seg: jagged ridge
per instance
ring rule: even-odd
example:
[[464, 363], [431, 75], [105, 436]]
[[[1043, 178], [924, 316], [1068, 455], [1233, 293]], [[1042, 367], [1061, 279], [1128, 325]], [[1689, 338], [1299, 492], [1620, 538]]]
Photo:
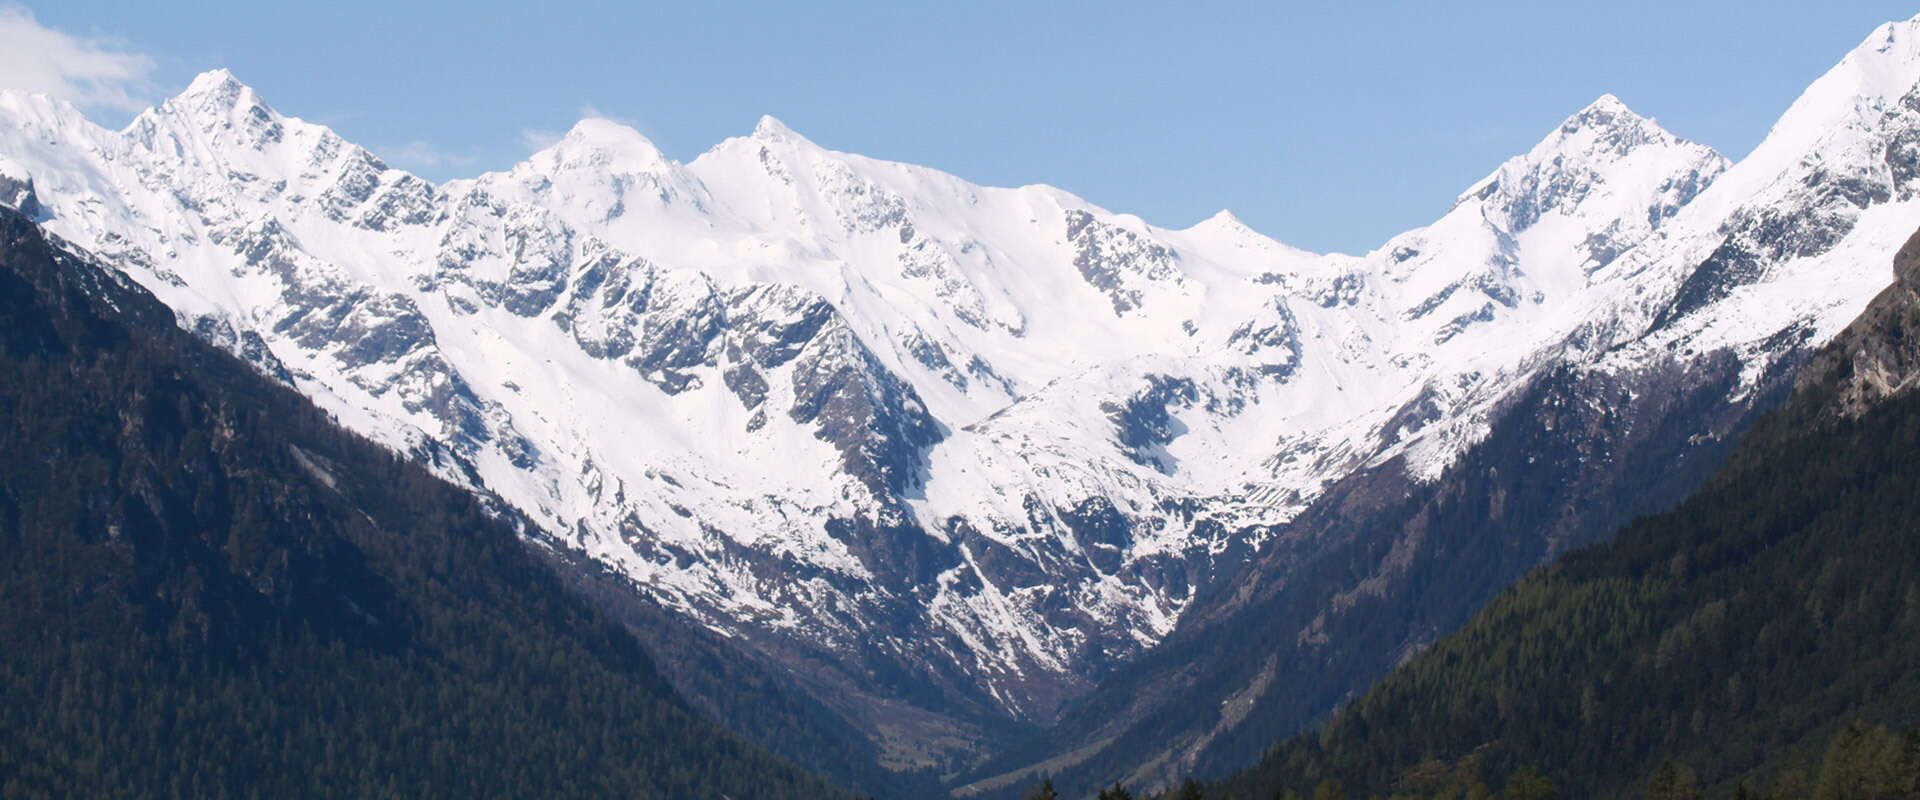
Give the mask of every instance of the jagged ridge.
[[[1436, 478], [1485, 435], [1503, 402], [1553, 366], [1651, 363], [1644, 348], [1732, 350], [1753, 369], [1733, 392], [1751, 392], [1769, 368], [1830, 331], [1876, 276], [1809, 294], [1769, 269], [1735, 269], [1697, 304], [1684, 286], [1737, 209], [1802, 202], [1787, 180], [1744, 178], [1722, 191], [1726, 160], [1603, 97], [1464, 194], [1443, 218], [1363, 256], [1307, 254], [1263, 237], [1225, 214], [1183, 231], [1155, 227], [1048, 187], [985, 188], [927, 169], [828, 151], [771, 119], [683, 165], [617, 123], [591, 119], [514, 169], [439, 186], [402, 173], [322, 127], [278, 114], [230, 74], [215, 71], [119, 132], [102, 130], [55, 100], [0, 94], [0, 189], [32, 199], [50, 229], [121, 264], [197, 329], [302, 390], [357, 429], [521, 508], [557, 540], [609, 566], [659, 602], [782, 659], [800, 654], [830, 695], [903, 699], [955, 721], [929, 762], [973, 748], [985, 725], [1007, 717], [1044, 720], [1110, 670], [1164, 639], [1207, 588], [1265, 546], [1342, 477], [1390, 463], [1420, 481]], [[1841, 220], [1905, 201], [1904, 189], [1861, 193], [1815, 180]], [[1883, 225], [1855, 220], [1827, 244], [1779, 251], [1777, 261], [1873, 243]], [[1798, 299], [1775, 314], [1744, 315], [1741, 294], [1776, 285]]]

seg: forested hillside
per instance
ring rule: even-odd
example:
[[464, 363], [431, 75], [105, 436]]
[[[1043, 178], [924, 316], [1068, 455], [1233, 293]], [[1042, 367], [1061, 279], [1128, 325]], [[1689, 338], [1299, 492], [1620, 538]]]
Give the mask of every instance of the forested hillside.
[[49, 244], [35, 225], [12, 210], [0, 209], [0, 692], [0, 795], [11, 797], [136, 796], [449, 796], [834, 797], [834, 789], [703, 721], [679, 701], [627, 631], [590, 609], [523, 548], [510, 519], [400, 457], [343, 431], [305, 399], [178, 329], [169, 310], [123, 277]]
[[1438, 642], [1313, 732], [1280, 744], [1256, 767], [1210, 790], [1208, 796], [1261, 798], [1342, 790], [1350, 796], [1467, 796], [1518, 776], [1511, 796], [1616, 797], [1649, 796], [1914, 797], [1920, 790], [1920, 739], [1908, 732], [1920, 723], [1920, 397], [1906, 391], [1920, 362], [1920, 237], [1896, 258], [1897, 283], [1803, 373], [1794, 399], [1756, 424], [1725, 467], [1677, 509], [1630, 524], [1611, 544], [1571, 554], [1506, 591], [1461, 631]]

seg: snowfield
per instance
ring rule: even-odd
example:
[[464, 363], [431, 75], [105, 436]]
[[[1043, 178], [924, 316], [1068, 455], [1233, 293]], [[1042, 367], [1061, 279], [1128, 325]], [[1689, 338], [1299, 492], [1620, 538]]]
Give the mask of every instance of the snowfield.
[[1188, 229], [1161, 228], [1046, 186], [986, 188], [934, 170], [827, 150], [770, 118], [682, 164], [621, 124], [591, 118], [511, 170], [437, 185], [396, 169], [323, 127], [278, 113], [226, 71], [213, 71], [116, 132], [45, 96], [0, 92], [0, 201], [31, 210], [56, 234], [116, 262], [195, 330], [307, 394], [350, 426], [526, 512], [550, 544], [580, 550], [704, 626], [764, 647], [821, 653], [851, 681], [885, 672], [914, 703], [1043, 720], [1106, 671], [1167, 636], [1196, 592], [1351, 471], [1405, 453], [1417, 476], [1436, 476], [1484, 433], [1491, 408], [1545, 368], [1630, 370], [1654, 357], [1732, 350], [1758, 375], [1787, 354], [1829, 339], [1892, 279], [1886, 258], [1918, 224], [1914, 155], [1920, 154], [1920, 21], [1886, 25], [1796, 102], [1762, 145], [1736, 165], [1604, 96], [1463, 193], [1443, 217], [1361, 256], [1302, 252], [1253, 231], [1226, 211]]

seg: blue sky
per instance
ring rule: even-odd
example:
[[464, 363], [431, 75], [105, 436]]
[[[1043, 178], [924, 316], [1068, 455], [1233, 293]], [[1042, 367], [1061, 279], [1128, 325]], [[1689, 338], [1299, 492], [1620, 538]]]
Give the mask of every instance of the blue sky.
[[50, 57], [20, 46], [0, 56], [0, 87], [40, 80], [92, 107], [101, 121], [118, 126], [138, 106], [177, 91], [201, 70], [227, 66], [285, 113], [322, 121], [394, 162], [437, 180], [506, 167], [586, 113], [632, 123], [675, 159], [687, 160], [769, 112], [826, 147], [935, 166], [988, 185], [1046, 182], [1164, 226], [1190, 225], [1224, 206], [1267, 234], [1309, 249], [1360, 251], [1440, 215], [1458, 192], [1605, 91], [1676, 132], [1738, 157], [1753, 146], [1802, 88], [1884, 21], [1912, 16], [1919, 8], [1875, 0], [1562, 3], [1558, 2], [980, 3], [401, 3], [269, 4], [220, 0], [178, 4], [65, 1], [12, 5], [0, 29], [56, 50]]

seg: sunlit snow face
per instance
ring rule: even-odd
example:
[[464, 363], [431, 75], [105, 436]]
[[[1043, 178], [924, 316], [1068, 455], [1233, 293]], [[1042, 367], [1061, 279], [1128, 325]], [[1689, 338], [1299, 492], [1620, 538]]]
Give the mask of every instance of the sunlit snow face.
[[[1862, 256], [1888, 244], [1912, 195], [1906, 176], [1810, 166], [1809, 151], [1860, 164], [1914, 127], [1894, 110], [1916, 72], [1906, 33], [1854, 57], [1813, 87], [1756, 153], [1737, 167], [1604, 97], [1467, 191], [1442, 218], [1361, 256], [1308, 254], [1263, 237], [1225, 212], [1186, 230], [1162, 229], [1049, 187], [985, 188], [933, 170], [826, 150], [771, 119], [682, 165], [627, 127], [593, 118], [509, 171], [435, 185], [394, 169], [323, 127], [279, 115], [228, 74], [213, 73], [115, 133], [48, 99], [0, 92], [0, 201], [21, 204], [28, 179], [49, 228], [122, 264], [193, 327], [304, 391], [351, 426], [523, 509], [551, 536], [608, 564], [669, 604], [733, 634], [786, 636], [833, 650], [880, 639], [901, 658], [958, 663], [987, 687], [988, 702], [1027, 711], [1048, 680], [1072, 680], [1166, 636], [1221, 554], [1247, 552], [1347, 473], [1403, 455], [1416, 477], [1434, 477], [1484, 434], [1500, 402], [1546, 368], [1619, 369], [1632, 358], [1733, 348], [1760, 374], [1779, 357], [1775, 333], [1808, 330], [1793, 346], [1818, 342], [1885, 281], [1883, 262]], [[1827, 222], [1821, 247], [1773, 253], [1681, 314], [1671, 302], [1695, 267], [1737, 230], [1750, 251], [1766, 250], [1767, 217], [1755, 207]]]

